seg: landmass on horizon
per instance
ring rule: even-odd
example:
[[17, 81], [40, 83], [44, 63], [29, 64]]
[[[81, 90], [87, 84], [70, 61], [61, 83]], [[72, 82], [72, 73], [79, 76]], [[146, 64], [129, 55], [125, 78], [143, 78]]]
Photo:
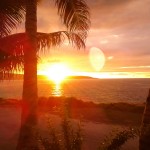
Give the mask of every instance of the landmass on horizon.
[[[75, 76], [71, 75], [69, 76], [68, 76], [63, 80], [72, 79], [96, 79], [96, 78], [88, 76], [74, 75]], [[8, 75], [13, 77], [11, 78], [14, 80], [23, 80], [23, 75], [21, 74], [16, 74], [14, 75]], [[38, 75], [37, 77], [39, 78], [37, 79], [48, 80], [47, 76], [45, 75]], [[10, 78], [7, 79], [10, 80]]]

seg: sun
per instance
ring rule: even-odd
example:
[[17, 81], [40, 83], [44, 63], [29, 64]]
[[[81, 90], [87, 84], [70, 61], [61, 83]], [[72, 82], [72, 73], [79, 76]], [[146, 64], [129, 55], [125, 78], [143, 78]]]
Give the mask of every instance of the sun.
[[47, 76], [50, 81], [51, 79], [54, 83], [58, 84], [62, 82], [66, 77], [70, 75], [71, 71], [67, 65], [62, 63], [56, 63], [51, 65], [50, 64], [49, 68], [47, 68], [46, 72], [46, 76]]

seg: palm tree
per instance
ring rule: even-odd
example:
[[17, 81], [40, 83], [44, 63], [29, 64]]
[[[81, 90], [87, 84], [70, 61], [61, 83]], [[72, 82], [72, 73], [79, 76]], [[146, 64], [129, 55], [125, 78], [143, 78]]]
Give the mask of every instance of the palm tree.
[[4, 43], [6, 42], [2, 42], [2, 48], [6, 53], [11, 50], [11, 54], [16, 56], [17, 55], [21, 56], [24, 55], [24, 72], [23, 95], [23, 101], [21, 127], [20, 138], [17, 149], [19, 150], [23, 148], [30, 149], [38, 146], [34, 137], [33, 138], [34, 133], [34, 129], [37, 124], [37, 50], [47, 47], [58, 45], [64, 40], [64, 37], [67, 37], [70, 43], [75, 44], [78, 48], [85, 47], [85, 40], [87, 36], [87, 32], [89, 28], [90, 21], [89, 20], [89, 11], [87, 6], [84, 0], [55, 0], [55, 3], [58, 8], [58, 12], [67, 28], [67, 31], [61, 31], [49, 34], [43, 33], [37, 33], [37, 12], [36, 14], [37, 6], [37, 0], [25, 0], [26, 20], [25, 25], [26, 33], [19, 34], [5, 37], [5, 41], [13, 40], [15, 38], [20, 38], [13, 43], [11, 43], [8, 48]]
[[26, 0], [26, 13], [25, 26], [25, 30], [27, 38], [25, 45], [24, 54], [24, 73], [23, 92], [22, 99], [23, 101], [21, 119], [21, 126], [19, 138], [17, 148], [17, 150], [30, 149], [38, 149], [38, 145], [37, 141], [35, 137], [35, 130], [37, 123], [37, 118], [38, 120], [37, 113], [38, 96], [37, 85], [37, 42], [36, 38], [37, 28], [37, 1], [35, 0]]

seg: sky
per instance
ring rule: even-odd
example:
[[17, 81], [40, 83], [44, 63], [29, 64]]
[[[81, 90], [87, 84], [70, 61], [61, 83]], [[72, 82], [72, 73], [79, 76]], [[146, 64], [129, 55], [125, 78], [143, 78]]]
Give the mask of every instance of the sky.
[[[53, 64], [58, 63], [62, 63], [67, 64], [67, 66], [77, 74], [88, 75], [96, 77], [113, 77], [150, 77], [150, 15], [150, 0], [86, 0], [87, 3], [90, 9], [91, 25], [86, 42], [86, 48], [79, 50], [75, 49], [66, 42], [60, 47], [56, 47], [46, 51], [45, 53], [40, 54], [41, 58], [39, 62], [39, 73], [44, 71]], [[57, 14], [57, 10], [52, 0], [43, 0], [40, 4], [38, 8], [38, 32], [53, 32], [63, 30], [65, 30], [65, 27], [62, 23], [60, 18]], [[23, 24], [14, 32], [19, 32], [25, 29]]]

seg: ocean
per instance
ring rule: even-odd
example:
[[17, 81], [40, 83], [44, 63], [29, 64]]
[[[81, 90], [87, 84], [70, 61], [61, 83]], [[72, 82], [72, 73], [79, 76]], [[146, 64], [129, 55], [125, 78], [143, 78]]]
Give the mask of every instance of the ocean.
[[[39, 80], [38, 83], [38, 93], [39, 97], [60, 96], [75, 97], [84, 101], [91, 101], [97, 103], [104, 103], [123, 102], [138, 103], [145, 102], [147, 97], [150, 86], [150, 78], [146, 79], [68, 79], [63, 82], [63, 83], [59, 84], [55, 84], [50, 81], [46, 80]], [[21, 99], [22, 91], [22, 84], [23, 84], [22, 80], [12, 80], [10, 81], [6, 80], [0, 82], [0, 98], [12, 98]]]

